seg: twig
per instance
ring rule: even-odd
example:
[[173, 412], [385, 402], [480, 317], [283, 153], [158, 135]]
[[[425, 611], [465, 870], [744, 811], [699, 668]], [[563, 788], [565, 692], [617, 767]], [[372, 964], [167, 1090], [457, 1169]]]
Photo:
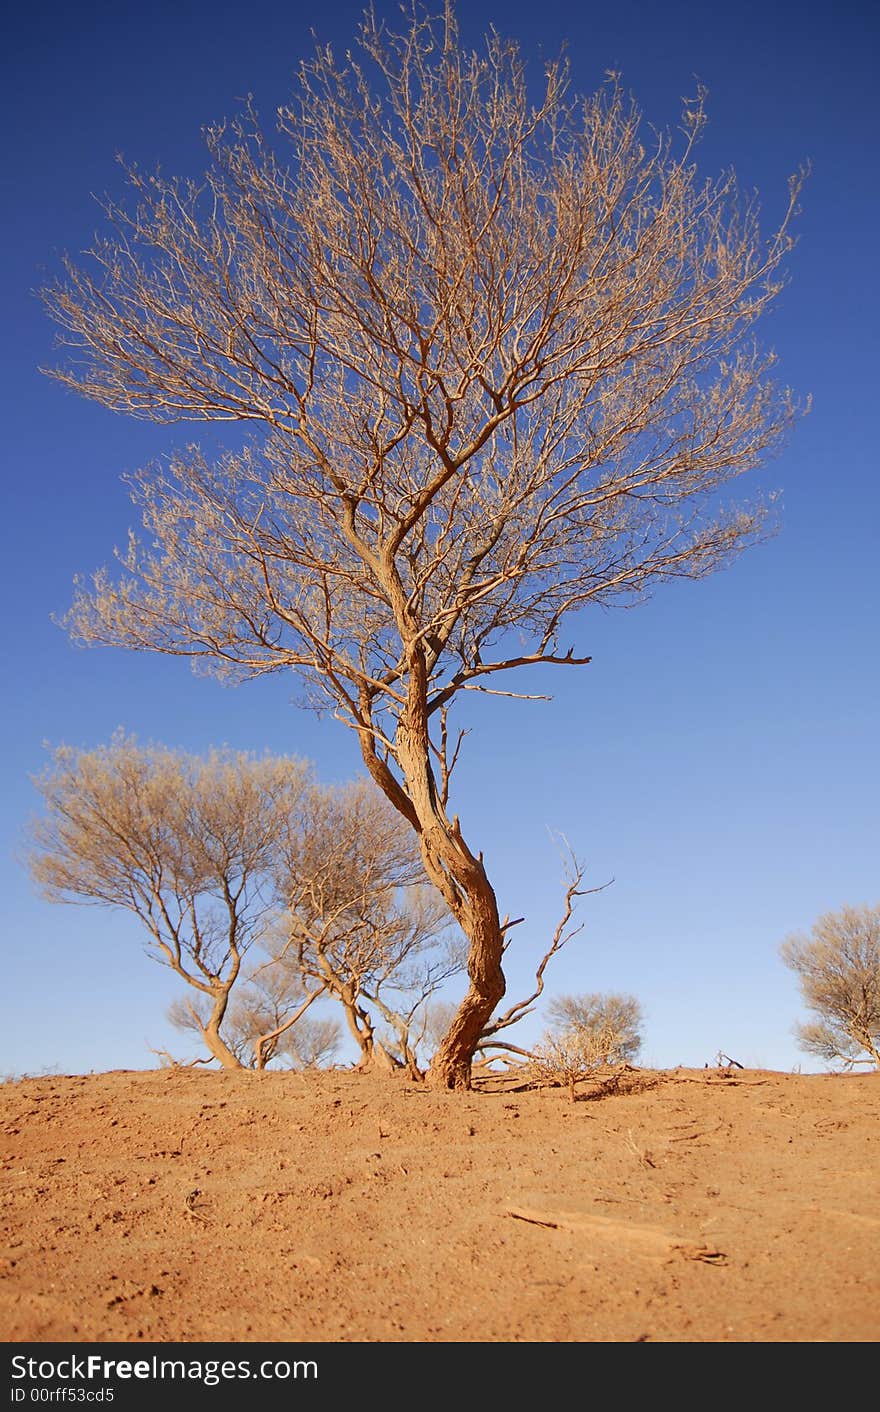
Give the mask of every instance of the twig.
[[641, 1149], [636, 1142], [631, 1129], [627, 1130], [626, 1144], [638, 1159], [640, 1161], [647, 1166], [653, 1169], [657, 1169], [657, 1164], [653, 1159], [652, 1154], [646, 1149]]
[[150, 1051], [165, 1061], [170, 1070], [181, 1070], [200, 1065], [206, 1065], [213, 1062], [213, 1056], [197, 1057], [188, 1061], [177, 1059], [168, 1051], [164, 1049], [158, 1049], [150, 1046]]
[[526, 1214], [515, 1209], [509, 1209], [506, 1214], [515, 1219], [531, 1224], [552, 1229], [559, 1229], [558, 1223], [551, 1220], [543, 1220]]
[[531, 994], [522, 1000], [516, 1002], [504, 1013], [486, 1025], [480, 1038], [484, 1040], [517, 1023], [530, 1013], [532, 1008], [543, 992], [544, 986], [544, 973], [549, 962], [582, 928], [582, 924], [567, 930], [576, 904], [576, 899], [602, 891], [611, 884], [607, 883], [594, 888], [584, 889], [580, 887], [585, 871], [584, 865], [579, 862], [565, 837], [560, 835], [568, 851], [568, 861], [566, 869], [567, 887], [562, 915], [549, 946], [538, 966], [535, 975], [535, 985]]
[[668, 1141], [673, 1142], [688, 1141], [712, 1135], [722, 1130], [725, 1126], [722, 1122], [712, 1129], [686, 1133], [676, 1136], [671, 1136]]
[[201, 1189], [195, 1188], [186, 1195], [185, 1202], [185, 1209], [190, 1216], [206, 1224], [210, 1224], [210, 1220], [199, 1212], [194, 1209], [194, 1202], [197, 1197], [201, 1195]]
[[685, 1259], [705, 1263], [716, 1266], [722, 1266], [728, 1264], [728, 1257], [726, 1253], [714, 1247], [706, 1245], [677, 1244], [672, 1246], [672, 1251]]

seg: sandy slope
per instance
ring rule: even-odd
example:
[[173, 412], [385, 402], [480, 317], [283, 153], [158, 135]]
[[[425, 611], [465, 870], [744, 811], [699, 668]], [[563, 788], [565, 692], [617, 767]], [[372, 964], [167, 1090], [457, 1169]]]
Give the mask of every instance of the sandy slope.
[[3, 1198], [0, 1228], [0, 1322], [5, 1340], [294, 1341], [875, 1341], [880, 1333], [880, 1075], [805, 1076], [714, 1070], [643, 1073], [638, 1092], [573, 1103], [559, 1090], [438, 1095], [402, 1080], [336, 1072], [311, 1076], [164, 1070], [22, 1080], [0, 1086]]

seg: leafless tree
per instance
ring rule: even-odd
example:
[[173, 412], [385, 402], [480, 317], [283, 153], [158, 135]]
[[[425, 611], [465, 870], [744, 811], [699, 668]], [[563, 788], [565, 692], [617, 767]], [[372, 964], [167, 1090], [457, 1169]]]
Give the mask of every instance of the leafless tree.
[[351, 56], [319, 47], [271, 136], [253, 113], [208, 131], [211, 170], [195, 183], [129, 170], [133, 201], [107, 203], [105, 233], [44, 297], [71, 351], [56, 376], [109, 408], [152, 421], [236, 421], [252, 429], [250, 444], [209, 461], [195, 446], [133, 483], [147, 541], [131, 539], [120, 576], [101, 573], [81, 591], [67, 622], [79, 641], [187, 655], [241, 679], [293, 668], [311, 695], [356, 731], [368, 773], [417, 834], [425, 867], [469, 941], [469, 987], [431, 1066], [437, 1086], [467, 1087], [473, 1051], [506, 990], [502, 965], [506, 931], [480, 851], [467, 841], [450, 801], [450, 781], [462, 736], [449, 728], [449, 711], [466, 691], [520, 696], [509, 673], [590, 660], [559, 640], [567, 621], [586, 605], [636, 601], [665, 580], [706, 576], [761, 534], [761, 508], [724, 508], [723, 490], [775, 448], [796, 410], [752, 332], [779, 289], [799, 181], [792, 180], [788, 213], [768, 240], [760, 235], [754, 199], [739, 196], [733, 174], [703, 179], [693, 149], [704, 122], [702, 94], [687, 105], [680, 134], [644, 132], [639, 112], [614, 79], [592, 98], [575, 97], [564, 64], [550, 64], [533, 103], [518, 47], [490, 33], [480, 53], [463, 48], [450, 2], [437, 22], [415, 12], [404, 33], [390, 34], [368, 13]]
[[170, 968], [202, 997], [202, 1005], [191, 1012], [209, 1053], [225, 1068], [241, 1068], [241, 1060], [223, 1038], [221, 1028], [245, 955], [263, 936], [275, 903], [273, 879], [278, 839], [309, 779], [308, 766], [295, 759], [259, 758], [218, 750], [201, 759], [159, 747], [143, 747], [119, 734], [110, 745], [91, 750], [57, 749], [47, 770], [35, 781], [45, 804], [45, 815], [32, 825], [31, 872], [46, 897], [53, 901], [105, 904], [132, 912], [148, 930], [148, 952]]
[[[320, 786], [306, 762], [215, 751], [201, 759], [118, 736], [108, 746], [85, 752], [62, 747], [37, 783], [47, 809], [32, 829], [31, 873], [53, 901], [95, 902], [128, 909], [148, 928], [150, 953], [171, 967], [198, 994], [172, 1008], [173, 1023], [198, 1032], [214, 1058], [227, 1067], [262, 1067], [280, 1054], [306, 1063], [318, 1033], [307, 1013], [315, 1001], [329, 996], [341, 1004], [365, 1065], [389, 1057], [376, 1045], [373, 1006], [403, 1040], [420, 1007], [463, 962], [443, 899], [427, 883], [414, 833], [368, 780], [335, 787]], [[259, 958], [247, 974], [241, 968], [250, 951]]]
[[308, 828], [297, 824], [287, 832], [278, 878], [279, 893], [286, 899], [272, 966], [277, 975], [287, 976], [294, 992], [321, 989], [341, 1004], [350, 1033], [359, 1048], [362, 1067], [394, 1067], [395, 1058], [376, 1036], [377, 1017], [391, 1026], [399, 1060], [413, 1072], [417, 1067], [413, 1029], [426, 1002], [449, 978], [464, 969], [461, 938], [439, 893], [427, 883], [415, 835], [398, 813], [368, 780], [323, 790], [303, 801], [308, 812]]
[[781, 948], [782, 959], [798, 976], [804, 1003], [819, 1018], [798, 1027], [800, 1047], [830, 1063], [838, 1061], [849, 1067], [865, 1062], [880, 1067], [880, 906], [860, 906], [824, 914], [816, 922], [808, 935], [794, 935]]
[[[243, 984], [233, 998], [224, 1021], [224, 1037], [228, 1046], [245, 1067], [262, 1069], [274, 1060], [296, 1070], [322, 1067], [338, 1054], [341, 1038], [339, 1021], [329, 1017], [318, 1018], [306, 1013], [307, 994], [290, 988], [290, 977], [269, 968]], [[206, 1007], [195, 998], [187, 1001], [176, 1001], [169, 1009], [169, 1019], [177, 1028], [203, 1034]], [[312, 992], [310, 1002], [321, 994]]]
[[643, 1015], [641, 1005], [635, 997], [616, 993], [565, 995], [554, 998], [547, 1007], [551, 1034], [559, 1038], [578, 1032], [602, 1038], [600, 1047], [604, 1055], [604, 1062], [632, 1063], [638, 1055], [642, 1042]]
[[466, 951], [457, 938], [447, 936], [445, 947], [435, 949], [433, 954], [425, 955], [423, 950], [414, 950], [401, 968], [387, 973], [376, 973], [363, 987], [364, 996], [389, 1028], [383, 1042], [386, 1051], [413, 1076], [421, 1076], [419, 1049], [425, 1039], [429, 1022], [429, 1003], [446, 981], [465, 970], [467, 957]]
[[342, 1039], [342, 1028], [338, 1020], [327, 1016], [320, 1018], [316, 1017], [299, 1022], [282, 1042], [281, 1053], [288, 1067], [298, 1070], [305, 1070], [325, 1067], [338, 1057]]
[[429, 1001], [424, 1008], [422, 1015], [420, 1042], [430, 1055], [434, 1054], [442, 1042], [454, 1018], [457, 1007], [453, 1001], [438, 999]]

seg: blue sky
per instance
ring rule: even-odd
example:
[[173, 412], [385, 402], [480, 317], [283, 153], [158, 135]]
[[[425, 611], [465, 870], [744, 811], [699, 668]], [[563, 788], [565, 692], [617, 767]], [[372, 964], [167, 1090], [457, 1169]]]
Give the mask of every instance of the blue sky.
[[[587, 863], [589, 884], [614, 883], [582, 906], [583, 931], [549, 976], [549, 992], [620, 989], [637, 995], [646, 1010], [644, 1061], [661, 1066], [712, 1062], [719, 1048], [752, 1066], [810, 1067], [790, 1032], [801, 1011], [795, 978], [777, 960], [780, 940], [837, 906], [878, 901], [878, 611], [876, 528], [880, 512], [875, 435], [878, 335], [877, 10], [865, 4], [738, 4], [723, 12], [699, 2], [525, 5], [471, 0], [463, 35], [475, 41], [492, 21], [536, 61], [566, 43], [577, 88], [590, 91], [616, 69], [652, 123], [673, 124], [697, 77], [708, 87], [710, 125], [699, 154], [707, 173], [733, 165], [744, 187], [758, 187], [768, 223], [783, 210], [788, 173], [811, 160], [788, 286], [762, 334], [779, 352], [782, 378], [815, 403], [786, 448], [742, 493], [781, 489], [780, 533], [708, 582], [666, 589], [644, 607], [583, 615], [569, 634], [593, 665], [548, 678], [552, 704], [483, 700], [475, 707], [454, 803], [470, 840], [484, 851], [503, 911], [526, 917], [508, 954], [509, 993], [520, 994], [556, 918], [562, 887], [551, 829], [563, 832]], [[145, 957], [135, 922], [94, 909], [52, 907], [36, 898], [20, 861], [22, 828], [37, 802], [28, 776], [43, 767], [45, 742], [97, 745], [117, 727], [196, 752], [214, 744], [308, 755], [328, 781], [358, 770], [356, 744], [343, 727], [295, 708], [296, 681], [276, 678], [234, 690], [191, 674], [182, 661], [72, 647], [50, 617], [68, 607], [73, 576], [106, 562], [134, 519], [121, 478], [191, 434], [134, 424], [74, 397], [37, 371], [52, 358], [52, 329], [33, 294], [63, 252], [82, 249], [99, 219], [90, 192], [122, 191], [115, 155], [172, 173], [197, 173], [204, 159], [199, 132], [251, 90], [265, 114], [284, 99], [311, 32], [342, 47], [352, 38], [362, 5], [331, 0], [318, 10], [296, 3], [86, 3], [18, 8], [7, 21], [4, 72], [7, 213], [2, 264], [4, 339], [3, 618], [4, 691], [0, 844], [4, 986], [0, 1074], [56, 1068], [62, 1072], [150, 1066], [152, 1047], [182, 1046], [163, 1019], [176, 979]]]

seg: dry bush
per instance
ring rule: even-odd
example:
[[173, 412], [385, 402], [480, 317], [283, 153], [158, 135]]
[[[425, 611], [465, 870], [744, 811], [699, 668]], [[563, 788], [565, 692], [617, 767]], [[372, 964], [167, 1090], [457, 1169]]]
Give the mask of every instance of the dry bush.
[[[338, 1021], [330, 1017], [314, 1018], [302, 1008], [306, 993], [290, 987], [289, 978], [266, 971], [254, 979], [248, 979], [230, 1006], [224, 1021], [223, 1034], [229, 1048], [245, 1068], [265, 1068], [270, 1064], [298, 1071], [330, 1066], [337, 1057], [342, 1039], [342, 1028]], [[205, 1026], [205, 1007], [198, 999], [176, 1000], [168, 1009], [168, 1019], [176, 1029], [201, 1035]]]
[[601, 1077], [605, 1085], [614, 1085], [623, 1069], [623, 1061], [616, 1061], [620, 1048], [620, 1035], [610, 1026], [593, 1028], [573, 1027], [556, 1034], [551, 1033], [534, 1049], [531, 1061], [532, 1072], [541, 1082], [567, 1086], [574, 1102], [576, 1084], [587, 1079]]
[[554, 998], [548, 1008], [551, 1032], [562, 1036], [572, 1031], [597, 1035], [600, 1045], [612, 1043], [605, 1062], [632, 1063], [637, 1056], [642, 1044], [641, 1031], [644, 1019], [640, 1003], [634, 996], [616, 993], [591, 993], [576, 995], [565, 995]]

